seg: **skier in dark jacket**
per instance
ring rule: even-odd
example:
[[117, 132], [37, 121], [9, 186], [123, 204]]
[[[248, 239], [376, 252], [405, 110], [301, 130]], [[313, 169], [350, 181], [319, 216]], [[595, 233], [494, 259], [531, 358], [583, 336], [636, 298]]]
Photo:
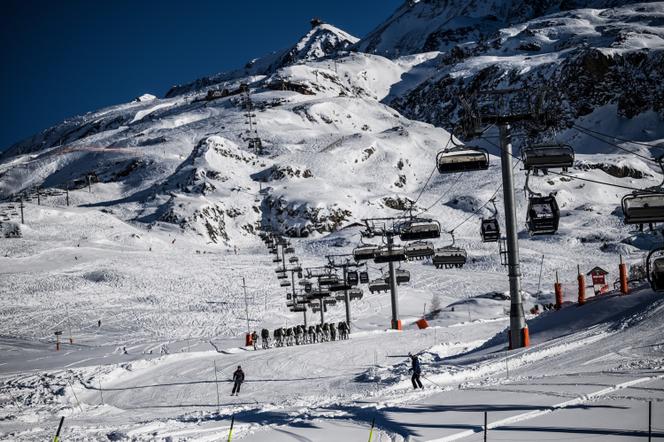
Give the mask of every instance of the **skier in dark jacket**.
[[409, 352], [409, 356], [411, 359], [412, 365], [411, 370], [413, 374], [412, 375], [411, 379], [414, 389], [418, 388], [423, 389], [423, 386], [420, 379], [421, 373], [421, 368], [419, 359], [417, 355], [413, 355]]
[[235, 395], [235, 396], [239, 395], [241, 385], [244, 381], [245, 377], [245, 375], [240, 365], [238, 365], [238, 366], [234, 373], [233, 374], [233, 380], [234, 384], [231, 396]]

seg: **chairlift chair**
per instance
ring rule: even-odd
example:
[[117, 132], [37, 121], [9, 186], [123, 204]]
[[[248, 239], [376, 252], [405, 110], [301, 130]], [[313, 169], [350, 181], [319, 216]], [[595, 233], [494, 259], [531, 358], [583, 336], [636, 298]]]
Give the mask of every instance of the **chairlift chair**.
[[282, 280], [289, 278], [287, 277], [289, 276], [284, 273], [280, 273], [277, 275], [277, 279]]
[[369, 283], [369, 276], [368, 272], [364, 271], [359, 273], [359, 281], [361, 284], [365, 284]]
[[290, 281], [284, 280], [285, 281], [281, 281], [280, 284], [281, 287], [290, 287], [291, 285]]
[[371, 293], [378, 292], [388, 291], [390, 289], [390, 285], [383, 278], [379, 278], [379, 279], [372, 280], [368, 285], [369, 290]]
[[289, 246], [285, 248], [285, 253], [290, 254], [295, 253], [295, 249], [294, 248]]
[[276, 257], [271, 261], [274, 263], [278, 263], [282, 262], [281, 258], [277, 257]]
[[338, 284], [333, 284], [328, 286], [329, 291], [332, 292], [338, 292], [347, 290], [351, 289], [351, 285], [340, 283], [336, 283]]
[[433, 243], [426, 241], [419, 241], [411, 243], [404, 245], [406, 255], [408, 259], [417, 260], [422, 259], [433, 256], [435, 252], [435, 249]]
[[523, 166], [527, 170], [566, 169], [574, 166], [575, 152], [571, 146], [564, 144], [543, 144], [541, 145], [533, 145], [522, 148], [521, 154]]
[[621, 203], [624, 216], [624, 224], [647, 224], [664, 222], [664, 192], [660, 191], [654, 192], [645, 192], [641, 191], [626, 195], [622, 199]]
[[438, 170], [440, 174], [486, 170], [489, 166], [489, 155], [486, 149], [473, 146], [457, 146], [438, 153], [436, 161]]
[[289, 258], [289, 263], [294, 264], [299, 262], [299, 258], [295, 256]]
[[397, 284], [399, 284], [406, 283], [410, 281], [410, 272], [407, 270], [400, 269], [396, 269], [395, 272], [395, 277]]
[[326, 307], [329, 306], [335, 306], [337, 302], [337, 300], [335, 299], [325, 299], [324, 301], [323, 299], [323, 303]]
[[330, 275], [324, 275], [319, 278], [319, 285], [324, 286], [330, 286], [339, 283], [339, 279], [337, 275], [333, 274], [328, 274]]
[[349, 298], [352, 301], [357, 300], [361, 300], [363, 297], [363, 293], [362, 289], [356, 288], [354, 288], [348, 292]]
[[359, 281], [359, 276], [357, 271], [349, 271], [346, 276], [346, 283], [350, 286], [354, 286], [358, 285]]
[[396, 262], [401, 261], [405, 261], [407, 258], [404, 247], [397, 245], [392, 245], [391, 250], [386, 246], [380, 247], [376, 252], [374, 259], [374, 262], [378, 264], [383, 263]]
[[306, 306], [304, 305], [298, 305], [290, 309], [291, 312], [305, 312], [306, 310]]
[[530, 236], [553, 234], [557, 232], [560, 218], [560, 211], [554, 195], [552, 194], [547, 196], [531, 195], [529, 198], [527, 213], [526, 223]]
[[377, 251], [378, 251], [378, 247], [374, 245], [363, 245], [356, 247], [353, 251], [353, 256], [356, 261], [362, 261], [369, 260], [374, 258]]
[[440, 225], [437, 221], [425, 219], [414, 219], [404, 223], [400, 229], [400, 239], [403, 241], [408, 241], [439, 238], [441, 233], [441, 229]]
[[659, 292], [664, 291], [664, 248], [658, 248], [649, 252], [646, 262], [647, 277], [652, 289]]
[[432, 260], [433, 265], [438, 269], [445, 268], [445, 269], [458, 268], [462, 268], [465, 264], [467, 260], [467, 252], [461, 248], [453, 246], [447, 246], [442, 248], [437, 248], [433, 257]]

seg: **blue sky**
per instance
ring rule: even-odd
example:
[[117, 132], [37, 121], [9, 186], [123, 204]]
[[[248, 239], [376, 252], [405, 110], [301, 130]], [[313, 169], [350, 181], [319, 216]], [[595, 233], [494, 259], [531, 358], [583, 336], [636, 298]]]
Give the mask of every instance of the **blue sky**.
[[50, 1], [4, 0], [0, 23], [0, 59], [5, 61], [0, 71], [2, 90], [0, 97], [0, 150], [68, 117], [129, 100], [146, 92], [161, 96], [173, 85], [189, 81], [201, 76], [242, 66], [250, 59], [290, 45], [309, 30], [309, 18], [316, 16], [359, 37], [363, 36], [389, 16], [405, 0], [288, 0], [284, 1], [254, 0], [250, 2], [221, 0], [179, 2], [167, 0], [158, 1], [118, 0], [112, 1], [54, 0]]

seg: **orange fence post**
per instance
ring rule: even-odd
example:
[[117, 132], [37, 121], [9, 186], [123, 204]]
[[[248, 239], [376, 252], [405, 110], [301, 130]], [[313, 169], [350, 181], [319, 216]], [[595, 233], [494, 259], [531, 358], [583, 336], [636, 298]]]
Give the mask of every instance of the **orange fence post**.
[[556, 271], [556, 283], [554, 284], [555, 298], [555, 309], [558, 310], [562, 307], [563, 297], [562, 286], [561, 282], [560, 284], [558, 278], [558, 274]]
[[627, 265], [623, 261], [622, 254], [620, 257], [619, 271], [620, 277], [620, 288], [621, 294], [625, 295], [629, 293], [628, 278]]
[[578, 276], [578, 304], [579, 306], [584, 305], [586, 301], [585, 290], [585, 277], [580, 271], [580, 266], [577, 266]]
[[395, 320], [397, 321], [392, 321], [392, 329], [401, 331], [402, 329], [402, 321], [400, 320]]
[[529, 331], [528, 327], [523, 327], [525, 328], [521, 329], [522, 339], [522, 347], [529, 347], [530, 345], [529, 335]]

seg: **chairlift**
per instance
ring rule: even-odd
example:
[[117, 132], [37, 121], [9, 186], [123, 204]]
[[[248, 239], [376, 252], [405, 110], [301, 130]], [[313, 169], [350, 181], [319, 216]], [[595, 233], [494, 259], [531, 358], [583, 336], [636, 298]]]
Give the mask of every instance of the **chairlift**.
[[417, 260], [422, 259], [433, 256], [435, 252], [434, 246], [432, 242], [426, 241], [419, 241], [411, 243], [404, 245], [406, 255], [409, 260]]
[[428, 239], [435, 239], [440, 237], [441, 231], [440, 223], [436, 221], [428, 219], [419, 219], [415, 218], [415, 219], [405, 222], [400, 229], [400, 239], [403, 241], [408, 241]]
[[368, 272], [364, 271], [359, 273], [359, 281], [361, 284], [365, 284], [369, 283], [369, 276]]
[[443, 268], [447, 269], [456, 268], [462, 268], [465, 264], [467, 260], [467, 251], [455, 245], [455, 240], [454, 233], [450, 232], [452, 239], [452, 243], [449, 245], [441, 248], [437, 248], [433, 257], [432, 260], [433, 265], [438, 269]]
[[624, 223], [629, 225], [632, 224], [647, 224], [664, 222], [664, 192], [660, 191], [652, 192], [637, 191], [623, 197], [621, 203], [624, 216]]
[[289, 246], [285, 248], [285, 253], [290, 254], [295, 253], [295, 249], [294, 248]]
[[529, 196], [526, 223], [530, 236], [553, 234], [557, 232], [560, 218], [560, 213], [558, 205], [554, 195], [543, 196], [538, 194]]
[[522, 148], [521, 153], [522, 161], [523, 165], [526, 170], [567, 169], [573, 166], [575, 157], [575, 152], [571, 146], [564, 144], [543, 144], [541, 145], [533, 145]]
[[306, 306], [304, 305], [297, 305], [289, 310], [292, 312], [305, 312], [306, 310]]
[[289, 278], [287, 277], [289, 276], [284, 273], [280, 273], [277, 275], [277, 279], [281, 280], [285, 279]]
[[379, 279], [372, 280], [368, 285], [369, 290], [371, 293], [378, 292], [388, 291], [390, 289], [390, 285], [383, 278], [379, 278]]
[[290, 287], [291, 285], [290, 281], [284, 280], [285, 281], [281, 281], [280, 284], [281, 287]]
[[337, 284], [339, 283], [339, 279], [337, 275], [333, 274], [328, 274], [330, 275], [324, 275], [320, 277], [319, 278], [319, 285], [324, 286], [328, 286], [332, 285]]
[[299, 262], [299, 258], [295, 256], [289, 258], [289, 263], [294, 264]]
[[335, 306], [337, 302], [336, 299], [327, 299], [323, 300], [324, 307], [331, 306]]
[[348, 292], [349, 298], [352, 301], [357, 300], [361, 300], [363, 297], [363, 293], [362, 289], [356, 288], [354, 288]]
[[481, 233], [482, 241], [486, 243], [491, 242], [497, 242], [500, 238], [500, 226], [497, 217], [497, 210], [494, 199], [490, 200], [493, 205], [493, 213], [491, 217], [481, 220], [480, 233]]
[[350, 286], [354, 286], [358, 285], [359, 281], [359, 276], [357, 271], [349, 271], [347, 274], [346, 279], [346, 283]]
[[381, 247], [377, 250], [374, 258], [374, 262], [378, 264], [383, 263], [396, 262], [401, 261], [405, 261], [407, 258], [404, 247], [399, 245], [393, 245], [391, 249], [386, 246]]
[[328, 288], [330, 292], [336, 292], [345, 291], [351, 289], [351, 286], [347, 284], [344, 284], [340, 282], [340, 283], [329, 285]]
[[271, 261], [274, 263], [278, 263], [282, 262], [281, 258], [279, 258], [278, 256], [276, 257]]
[[355, 261], [362, 261], [369, 260], [374, 258], [377, 251], [378, 251], [378, 247], [374, 245], [362, 245], [357, 247], [353, 250], [353, 254]]
[[658, 248], [649, 252], [646, 262], [647, 277], [652, 289], [655, 291], [664, 291], [664, 248]]
[[438, 153], [436, 161], [438, 170], [440, 174], [487, 170], [489, 166], [489, 155], [487, 150], [474, 146], [457, 146]]

